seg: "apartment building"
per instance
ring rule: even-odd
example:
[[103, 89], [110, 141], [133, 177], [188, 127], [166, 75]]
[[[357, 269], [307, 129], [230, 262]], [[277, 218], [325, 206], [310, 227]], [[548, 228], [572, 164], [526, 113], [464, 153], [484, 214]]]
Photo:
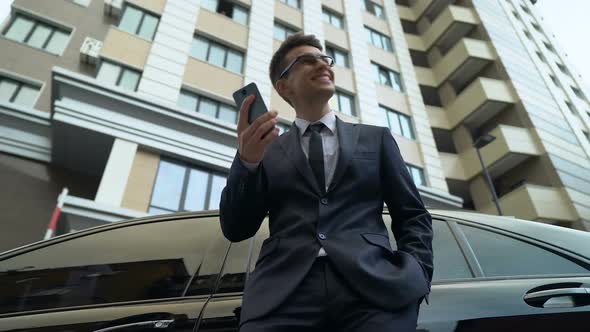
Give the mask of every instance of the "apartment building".
[[496, 138], [480, 150], [504, 214], [579, 229], [590, 230], [590, 106], [587, 92], [551, 34], [545, 31], [531, 1], [519, 0], [60, 0], [51, 1], [15, 0], [10, 15], [0, 26], [0, 189], [1, 250], [42, 239], [61, 192], [67, 187], [57, 232], [65, 232], [129, 218], [176, 211], [216, 209], [237, 147], [237, 111], [230, 94], [252, 80], [257, 83], [268, 106], [278, 111], [281, 131], [289, 130], [295, 116], [294, 110], [273, 91], [267, 72], [271, 56], [286, 36], [299, 31], [316, 34], [334, 59], [337, 91], [330, 104], [342, 120], [390, 127], [408, 167], [428, 207], [463, 208], [489, 213], [497, 213], [473, 143], [486, 134]]

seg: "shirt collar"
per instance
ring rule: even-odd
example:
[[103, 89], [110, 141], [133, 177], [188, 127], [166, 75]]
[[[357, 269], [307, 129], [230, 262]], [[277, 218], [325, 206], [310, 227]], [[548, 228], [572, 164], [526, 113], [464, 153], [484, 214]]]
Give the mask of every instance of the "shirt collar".
[[[336, 117], [334, 111], [330, 110], [331, 111], [326, 114], [320, 119], [314, 123], [322, 122], [333, 134], [336, 132]], [[312, 123], [302, 118], [296, 117], [295, 119], [295, 123], [299, 130], [299, 133], [301, 137], [306, 131], [308, 127]]]

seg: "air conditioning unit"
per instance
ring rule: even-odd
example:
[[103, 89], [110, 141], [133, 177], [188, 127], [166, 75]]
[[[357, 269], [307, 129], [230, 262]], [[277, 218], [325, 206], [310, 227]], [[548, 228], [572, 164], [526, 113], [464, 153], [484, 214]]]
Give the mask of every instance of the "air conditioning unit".
[[84, 40], [80, 49], [80, 58], [82, 62], [87, 63], [92, 65], [96, 65], [99, 60], [100, 51], [102, 47], [103, 43], [96, 39], [87, 36]]
[[104, 11], [106, 15], [111, 16], [116, 18], [120, 17], [122, 9], [123, 1], [124, 0], [104, 0]]

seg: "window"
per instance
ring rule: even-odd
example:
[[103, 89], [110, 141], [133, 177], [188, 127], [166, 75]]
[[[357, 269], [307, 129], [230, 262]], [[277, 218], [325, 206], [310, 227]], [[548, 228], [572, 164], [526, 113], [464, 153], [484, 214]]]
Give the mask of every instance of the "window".
[[179, 162], [162, 159], [160, 162], [153, 189], [152, 196], [148, 212], [157, 214], [162, 213], [168, 213], [180, 211], [194, 211], [218, 209], [220, 200], [221, 192], [225, 185], [226, 181], [226, 176], [212, 171], [183, 164]]
[[392, 132], [398, 135], [403, 136], [409, 139], [415, 139], [415, 137], [412, 122], [410, 117], [383, 106], [379, 105], [380, 109], [384, 112], [388, 123], [388, 126]]
[[322, 10], [323, 18], [324, 22], [328, 23], [336, 27], [337, 28], [342, 29], [344, 28], [343, 17], [340, 15], [336, 13], [325, 8], [322, 8]]
[[523, 4], [521, 4], [521, 7], [523, 11], [529, 14], [531, 13], [528, 7]]
[[415, 22], [403, 19], [400, 19], [403, 31], [406, 33], [411, 34], [418, 35], [418, 30], [417, 25]]
[[533, 29], [534, 27], [536, 31], [537, 29], [537, 31], [542, 33], [543, 32], [541, 28], [538, 24], [533, 22], [534, 23], [531, 23], [533, 27]]
[[[229, 244], [219, 240], [223, 238], [217, 218], [202, 218], [180, 219], [176, 218], [158, 222], [149, 222], [119, 227], [65, 240], [3, 260], [0, 264], [3, 270], [0, 274], [0, 292], [2, 296], [0, 303], [0, 314], [88, 305], [93, 305], [181, 297], [195, 272], [199, 271], [192, 281], [192, 293], [210, 294], [219, 273], [225, 252]], [[221, 250], [210, 250], [220, 242], [224, 244]]]
[[374, 46], [388, 51], [393, 52], [393, 47], [390, 38], [380, 33], [365, 26], [365, 28], [369, 42]]
[[584, 93], [579, 89], [575, 87], [571, 86], [571, 88], [574, 93], [578, 97], [583, 100], [586, 100], [585, 97]]
[[[507, 236], [494, 232], [485, 230], [475, 227], [459, 224], [461, 229], [466, 236], [486, 277], [522, 276], [556, 274], [576, 274], [580, 273], [587, 274], [589, 271], [569, 260], [555, 253], [532, 244]], [[543, 265], [538, 263], [543, 261]]]
[[226, 69], [233, 72], [241, 74], [243, 70], [244, 53], [234, 50], [225, 46], [207, 39], [200, 36], [195, 36], [190, 51], [190, 55], [196, 58]]
[[590, 144], [590, 133], [583, 131], [583, 133]]
[[517, 20], [521, 20], [521, 18], [519, 14], [514, 10], [512, 12], [515, 17]]
[[345, 52], [330, 46], [326, 46], [326, 53], [330, 56], [335, 59], [335, 64], [346, 68], [349, 68], [349, 61], [348, 54]]
[[151, 14], [134, 6], [127, 4], [124, 9], [121, 19], [118, 26], [120, 29], [139, 36], [149, 40], [153, 39], [159, 20], [157, 16]]
[[248, 24], [248, 19], [249, 13], [248, 9], [237, 4], [233, 2], [225, 0], [201, 0], [201, 7], [205, 8], [211, 11], [219, 13], [226, 16], [230, 18], [234, 21], [241, 24], [246, 25]]
[[431, 86], [419, 85], [421, 93], [421, 95], [425, 104], [431, 106], [442, 107], [442, 103], [437, 89]]
[[527, 38], [532, 41], [533, 39], [533, 38], [529, 31], [525, 30], [524, 29], [524, 33]]
[[411, 176], [416, 186], [426, 186], [426, 182], [424, 174], [423, 169], [412, 165], [406, 164], [406, 165]]
[[577, 115], [577, 111], [574, 105], [568, 101], [565, 101], [566, 104], [569, 109], [573, 114]]
[[549, 51], [554, 52], [555, 52], [555, 51], [552, 45], [546, 42], [543, 42], [544, 45]]
[[556, 64], [560, 70], [560, 71], [566, 75], [570, 75], [570, 74], [568, 70], [565, 65], [558, 63], [556, 63]]
[[[225, 263], [224, 264], [217, 294], [242, 292], [245, 284], [248, 261], [251, 251], [251, 247], [253, 239], [250, 238], [236, 243], [232, 243]], [[236, 327], [238, 326], [237, 316], [232, 318], [235, 319]]]
[[67, 31], [44, 22], [17, 13], [14, 19], [4, 33], [4, 36], [9, 39], [40, 49], [44, 50], [51, 53], [60, 55], [64, 51], [70, 36], [71, 31]]
[[462, 252], [455, 238], [446, 222], [435, 219], [432, 220], [433, 234], [434, 234], [432, 243], [434, 255], [434, 268], [433, 281], [469, 278], [473, 278], [473, 276]]
[[103, 60], [98, 71], [97, 76], [97, 80], [127, 89], [127, 90], [136, 91], [139, 80], [141, 75], [138, 71], [104, 60]]
[[300, 0], [280, 0], [280, 2], [288, 5], [294, 8], [300, 9]]
[[297, 31], [282, 24], [275, 22], [274, 27], [274, 31], [273, 35], [275, 40], [276, 39], [282, 41], [286, 39], [288, 37], [296, 33]]
[[178, 105], [181, 109], [189, 111], [194, 111], [205, 114], [209, 116], [217, 118], [223, 121], [235, 124], [237, 123], [237, 112], [234, 106], [221, 103], [211, 99], [196, 94], [183, 89], [182, 89], [179, 96]]
[[346, 93], [340, 91], [336, 91], [330, 101], [330, 105], [337, 111], [351, 116], [356, 116], [356, 113], [354, 103], [354, 97]]
[[385, 15], [383, 9], [383, 7], [375, 3], [370, 0], [361, 0], [361, 4], [364, 10], [370, 13], [379, 18], [384, 19], [385, 19]]
[[0, 76], [0, 102], [12, 103], [26, 107], [33, 107], [36, 101], [41, 87], [34, 85], [28, 83], [24, 83], [4, 76]]
[[400, 74], [392, 70], [386, 68], [375, 63], [371, 63], [374, 69], [375, 80], [381, 84], [394, 88], [395, 91], [403, 92]]
[[550, 74], [551, 75], [549, 75], [551, 79], [556, 87], [561, 88], [561, 85], [555, 76]]
[[426, 52], [409, 49], [412, 62], [414, 66], [425, 67], [430, 68], [428, 57], [426, 53]]
[[538, 56], [541, 61], [546, 63], [546, 60], [544, 56], [538, 51], [536, 51], [537, 56]]

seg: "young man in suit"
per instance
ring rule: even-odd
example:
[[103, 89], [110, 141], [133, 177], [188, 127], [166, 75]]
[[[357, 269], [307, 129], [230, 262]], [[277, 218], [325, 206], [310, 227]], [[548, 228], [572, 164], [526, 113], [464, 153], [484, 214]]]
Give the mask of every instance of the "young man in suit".
[[[429, 295], [433, 270], [432, 239], [432, 222], [400, 154], [398, 147], [388, 128], [368, 125], [347, 123], [339, 119], [327, 103], [335, 92], [333, 59], [323, 54], [321, 43], [312, 35], [296, 34], [286, 39], [274, 55], [270, 65], [270, 77], [275, 90], [296, 110], [296, 119], [288, 132], [278, 137], [276, 111], [268, 112], [249, 125], [246, 119], [253, 97], [246, 99], [241, 107], [238, 127], [239, 145], [220, 203], [221, 224], [224, 235], [231, 241], [241, 241], [255, 235], [268, 212], [270, 237], [264, 241], [256, 265], [245, 286], [240, 322], [241, 332], [260, 331], [415, 331], [420, 302]], [[384, 202], [388, 207], [392, 220], [392, 230], [399, 249], [393, 252], [382, 216]]]

